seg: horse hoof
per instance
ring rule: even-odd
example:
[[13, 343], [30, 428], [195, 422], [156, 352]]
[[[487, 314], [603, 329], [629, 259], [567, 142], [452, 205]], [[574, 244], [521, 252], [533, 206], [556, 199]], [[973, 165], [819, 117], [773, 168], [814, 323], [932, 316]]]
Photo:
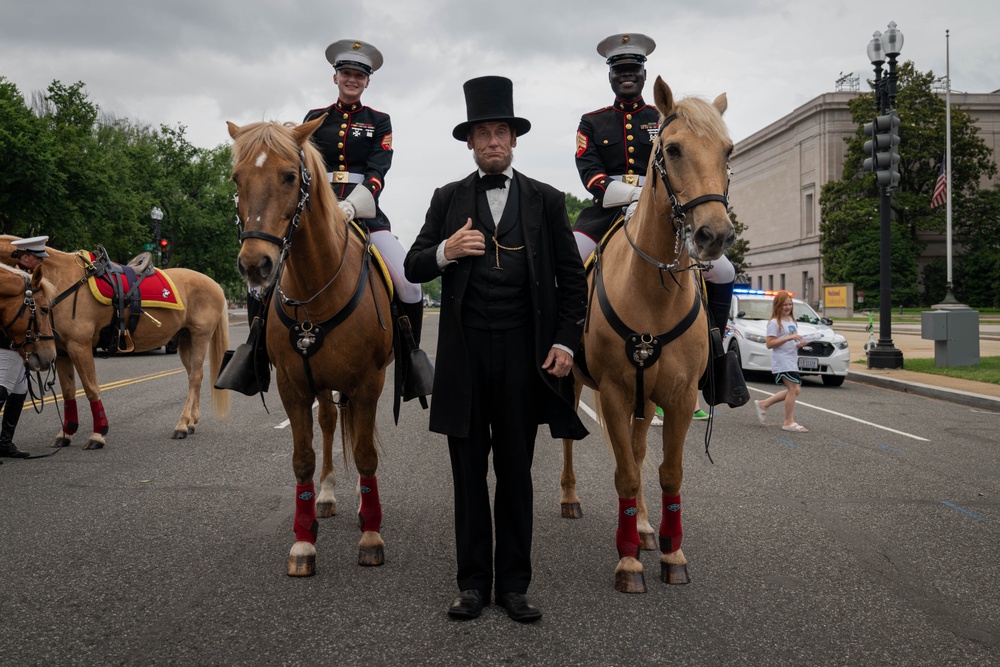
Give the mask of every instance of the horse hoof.
[[62, 437], [57, 437], [50, 446], [53, 448], [59, 448], [66, 447], [70, 446], [71, 442], [70, 438]]
[[189, 434], [193, 434], [195, 431], [195, 427], [193, 426], [189, 426], [187, 430], [188, 435]]
[[659, 550], [659, 546], [656, 537], [653, 533], [639, 533], [640, 541], [640, 550], [653, 551]]
[[645, 593], [647, 589], [644, 580], [643, 572], [618, 571], [615, 575], [615, 590], [624, 593]]
[[287, 572], [288, 576], [300, 577], [311, 576], [315, 575], [315, 554], [310, 555], [298, 556], [290, 555], [288, 559]]
[[83, 449], [88, 450], [96, 450], [104, 448], [105, 443], [98, 440], [89, 440]]
[[582, 508], [580, 502], [572, 502], [570, 503], [561, 503], [561, 512], [562, 518], [575, 519], [579, 519], [583, 517]]
[[691, 583], [686, 564], [679, 565], [675, 564], [661, 563], [661, 571], [660, 578], [662, 582], [672, 585], [682, 585]]
[[188, 430], [177, 429], [173, 432], [172, 439], [185, 439], [188, 434]]
[[336, 508], [334, 502], [324, 501], [320, 501], [316, 503], [316, 514], [317, 518], [328, 518], [336, 515]]
[[384, 548], [381, 544], [374, 546], [364, 546], [359, 548], [358, 564], [362, 566], [381, 566], [384, 562]]

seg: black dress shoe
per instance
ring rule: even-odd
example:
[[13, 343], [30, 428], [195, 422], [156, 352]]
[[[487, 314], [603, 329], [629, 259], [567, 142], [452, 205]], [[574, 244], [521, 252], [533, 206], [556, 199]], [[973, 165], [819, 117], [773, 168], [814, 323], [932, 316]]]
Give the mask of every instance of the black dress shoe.
[[0, 457], [19, 458], [26, 458], [31, 457], [29, 453], [20, 450], [11, 442], [7, 442], [5, 443], [0, 443]]
[[470, 589], [461, 592], [453, 601], [448, 609], [448, 613], [451, 618], [459, 620], [470, 620], [479, 617], [483, 608], [488, 602], [488, 595], [476, 589]]
[[526, 623], [534, 622], [538, 620], [542, 617], [542, 613], [540, 609], [531, 604], [525, 594], [517, 593], [498, 593], [496, 599], [498, 604], [506, 610], [510, 618], [517, 622]]

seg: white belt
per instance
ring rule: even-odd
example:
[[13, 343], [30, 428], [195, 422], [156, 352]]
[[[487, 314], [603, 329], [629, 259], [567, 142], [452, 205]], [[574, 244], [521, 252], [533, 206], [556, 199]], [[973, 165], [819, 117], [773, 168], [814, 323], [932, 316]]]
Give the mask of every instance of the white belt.
[[620, 181], [632, 186], [644, 186], [645, 176], [642, 176], [634, 174], [629, 174], [627, 175], [613, 175], [608, 177], [613, 180]]
[[344, 171], [338, 171], [334, 172], [327, 172], [328, 178], [331, 183], [338, 184], [343, 184], [350, 183], [359, 184], [365, 181], [363, 174], [355, 173]]

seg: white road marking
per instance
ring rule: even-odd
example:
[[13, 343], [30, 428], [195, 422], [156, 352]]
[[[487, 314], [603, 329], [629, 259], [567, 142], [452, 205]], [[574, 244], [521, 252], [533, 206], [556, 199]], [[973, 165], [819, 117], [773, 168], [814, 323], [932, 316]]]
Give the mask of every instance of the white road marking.
[[[876, 428], [916, 440], [925, 442], [929, 442], [928, 439], [868, 421], [843, 413], [827, 409], [798, 400], [795, 405], [807, 407], [824, 412]], [[579, 407], [582, 410], [597, 423], [597, 416], [595, 412], [581, 400]], [[769, 396], [774, 394], [774, 392], [769, 392], [749, 386], [749, 388]]]
[[[290, 426], [290, 419], [286, 419], [274, 427], [276, 429], [283, 429]], [[316, 409], [318, 406], [318, 400], [315, 400], [312, 406], [312, 409]]]

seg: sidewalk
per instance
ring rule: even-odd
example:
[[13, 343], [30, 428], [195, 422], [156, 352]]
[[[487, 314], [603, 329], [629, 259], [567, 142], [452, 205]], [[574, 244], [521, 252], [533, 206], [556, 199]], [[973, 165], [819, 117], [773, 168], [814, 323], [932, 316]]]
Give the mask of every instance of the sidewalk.
[[[836, 323], [833, 328], [847, 338], [850, 348], [852, 361], [849, 372], [848, 380], [950, 401], [972, 407], [1000, 412], [1000, 385], [972, 381], [935, 374], [913, 372], [900, 369], [870, 369], [864, 364], [852, 363], [867, 360], [863, 347], [868, 338], [863, 325]], [[891, 337], [894, 347], [902, 352], [904, 359], [934, 358], [934, 341], [921, 339], [920, 334], [920, 325], [893, 325]], [[1000, 356], [1000, 337], [997, 325], [989, 322], [980, 322], [980, 356]], [[876, 339], [879, 333], [876, 323]]]

